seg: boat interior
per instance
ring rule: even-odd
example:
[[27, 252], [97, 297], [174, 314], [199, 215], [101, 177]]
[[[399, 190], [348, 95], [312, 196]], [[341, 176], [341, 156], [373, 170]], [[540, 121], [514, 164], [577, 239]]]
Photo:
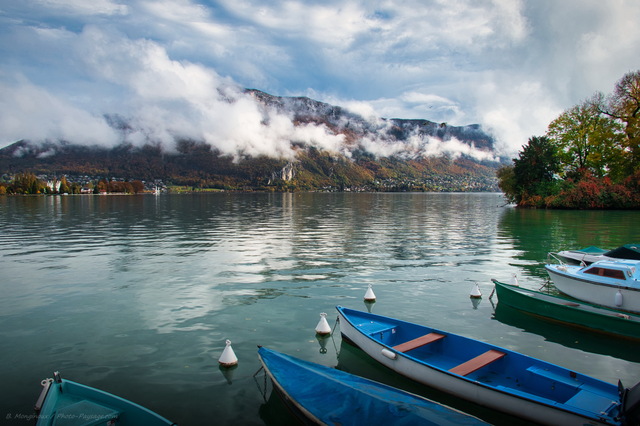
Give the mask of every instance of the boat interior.
[[585, 413], [599, 412], [614, 416], [619, 410], [620, 404], [617, 399], [612, 399], [611, 391], [604, 383], [572, 371], [482, 342], [411, 323], [401, 322], [371, 321], [371, 316], [355, 322], [356, 327], [375, 340], [424, 364], [459, 375], [497, 390], [534, 399], [540, 402], [555, 406], [562, 404]]

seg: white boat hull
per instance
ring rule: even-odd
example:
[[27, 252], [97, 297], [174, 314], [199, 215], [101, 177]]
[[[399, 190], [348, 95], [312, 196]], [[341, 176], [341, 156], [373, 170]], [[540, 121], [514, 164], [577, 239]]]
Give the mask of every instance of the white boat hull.
[[584, 417], [507, 393], [449, 372], [420, 363], [416, 359], [404, 354], [397, 354], [394, 360], [384, 355], [383, 349], [390, 353], [384, 345], [363, 334], [349, 323], [339, 311], [339, 318], [341, 334], [377, 361], [400, 374], [425, 385], [478, 404], [484, 406], [541, 424], [556, 425], [579, 425], [600, 424]]
[[547, 270], [556, 288], [566, 294], [577, 299], [603, 306], [635, 313], [640, 313], [640, 289], [636, 288], [599, 283], [584, 280], [578, 277], [574, 277], [561, 270], [556, 270], [563, 265], [548, 265]]

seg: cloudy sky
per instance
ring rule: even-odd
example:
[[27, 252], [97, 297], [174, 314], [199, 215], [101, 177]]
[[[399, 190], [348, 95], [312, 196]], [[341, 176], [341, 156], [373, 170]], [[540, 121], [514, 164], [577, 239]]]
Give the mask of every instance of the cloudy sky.
[[[105, 122], [104, 113], [117, 113], [136, 124], [129, 141], [168, 140], [175, 136], [202, 138], [230, 151], [242, 146], [277, 153], [279, 142], [294, 132], [297, 139], [312, 140], [328, 137], [322, 129], [295, 129], [286, 118], [273, 117], [267, 129], [259, 109], [240, 94], [238, 88], [256, 88], [278, 96], [306, 96], [348, 108], [367, 117], [420, 118], [457, 125], [479, 123], [496, 136], [501, 153], [512, 156], [532, 136], [544, 134], [550, 121], [566, 109], [600, 91], [609, 94], [622, 75], [640, 68], [640, 0], [325, 0], [321, 1], [265, 0], [0, 0], [0, 148], [22, 138], [37, 140], [63, 138], [86, 143], [113, 144], [121, 137]], [[330, 137], [324, 143], [336, 145], [341, 141]]]

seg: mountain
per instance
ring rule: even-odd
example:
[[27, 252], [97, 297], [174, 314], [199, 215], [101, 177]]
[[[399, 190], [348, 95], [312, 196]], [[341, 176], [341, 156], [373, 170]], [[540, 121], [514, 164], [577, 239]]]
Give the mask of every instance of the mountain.
[[471, 146], [489, 151], [493, 150], [494, 141], [493, 137], [483, 131], [478, 124], [463, 126], [449, 126], [445, 123], [437, 123], [426, 120], [408, 119], [388, 119], [380, 118], [374, 122], [365, 119], [359, 115], [348, 111], [343, 108], [314, 100], [306, 97], [277, 97], [254, 89], [245, 90], [264, 105], [274, 107], [279, 111], [285, 113], [292, 113], [296, 122], [323, 124], [342, 133], [354, 133], [360, 137], [369, 136], [377, 132], [384, 132], [386, 137], [390, 140], [406, 141], [410, 136], [430, 136], [446, 141], [455, 138]]
[[[243, 94], [265, 111], [264, 126], [274, 117], [287, 117], [295, 128], [319, 129], [341, 143], [339, 150], [326, 148], [312, 140], [289, 139], [289, 146], [295, 154], [292, 158], [263, 155], [231, 155], [202, 140], [176, 139], [175, 146], [167, 147], [151, 140], [141, 146], [124, 141], [115, 147], [86, 146], [76, 141], [32, 142], [25, 139], [0, 150], [0, 174], [7, 176], [22, 172], [29, 172], [47, 177], [66, 175], [70, 182], [82, 176], [84, 180], [113, 179], [138, 180], [188, 186], [196, 188], [216, 188], [232, 190], [316, 190], [391, 191], [419, 190], [432, 191], [498, 191], [495, 172], [501, 164], [494, 151], [494, 139], [477, 125], [455, 126], [423, 120], [383, 119], [367, 119], [343, 108], [303, 97], [277, 97], [255, 89], [247, 89]], [[111, 126], [125, 132], [130, 126], [126, 119], [113, 115], [107, 118]]]

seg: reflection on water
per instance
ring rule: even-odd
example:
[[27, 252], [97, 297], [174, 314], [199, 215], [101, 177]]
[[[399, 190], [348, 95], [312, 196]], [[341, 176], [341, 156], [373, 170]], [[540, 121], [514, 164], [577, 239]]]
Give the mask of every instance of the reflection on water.
[[[613, 346], [608, 355], [599, 350], [597, 340], [585, 346], [557, 340], [547, 342], [534, 331], [492, 319], [493, 307], [486, 299], [492, 288], [490, 278], [506, 279], [514, 273], [527, 276], [537, 288], [547, 279], [542, 265], [548, 251], [592, 245], [612, 247], [639, 240], [636, 212], [558, 212], [504, 208], [500, 194], [214, 194], [200, 195], [16, 197], [0, 197], [0, 266], [2, 273], [0, 308], [0, 352], [6, 365], [13, 366], [0, 385], [0, 393], [7, 396], [0, 405], [0, 419], [7, 412], [30, 412], [39, 382], [57, 369], [70, 379], [102, 388], [157, 410], [182, 425], [201, 424], [216, 418], [221, 423], [264, 424], [259, 413], [262, 402], [251, 377], [257, 368], [256, 344], [262, 344], [313, 362], [335, 366], [340, 347], [336, 340], [320, 341], [314, 336], [319, 312], [327, 312], [330, 326], [335, 327], [335, 304], [397, 317], [488, 341], [551, 361], [559, 360], [606, 380], [640, 380], [640, 368]], [[216, 362], [228, 337], [240, 362], [230, 379], [220, 371]], [[485, 296], [475, 305], [468, 295], [475, 281]], [[369, 284], [373, 284], [377, 303], [366, 305], [362, 299]]]
[[[542, 278], [546, 278], [547, 274], [542, 264], [548, 257], [548, 253], [564, 250], [578, 249], [590, 246], [612, 249], [621, 245], [636, 241], [640, 236], [637, 225], [638, 213], [633, 211], [604, 211], [517, 209], [506, 209], [500, 220], [498, 236], [511, 241], [516, 252], [514, 257], [524, 269], [524, 275]], [[537, 260], [538, 263], [530, 263], [531, 259]]]
[[[282, 397], [274, 388], [270, 392], [267, 390], [269, 396], [259, 409], [259, 415], [265, 425], [272, 426], [299, 426], [304, 423], [303, 420], [296, 417], [292, 409], [288, 408]], [[261, 375], [265, 378], [264, 385], [265, 388], [273, 388], [266, 378], [266, 374], [262, 373]]]
[[547, 341], [558, 343], [566, 347], [573, 348], [588, 352], [610, 356], [636, 363], [640, 363], [639, 340], [617, 337], [604, 333], [594, 332], [570, 325], [547, 320], [515, 309], [507, 305], [501, 305], [498, 301], [493, 318], [503, 323], [519, 329], [526, 333], [532, 333], [543, 337]]

